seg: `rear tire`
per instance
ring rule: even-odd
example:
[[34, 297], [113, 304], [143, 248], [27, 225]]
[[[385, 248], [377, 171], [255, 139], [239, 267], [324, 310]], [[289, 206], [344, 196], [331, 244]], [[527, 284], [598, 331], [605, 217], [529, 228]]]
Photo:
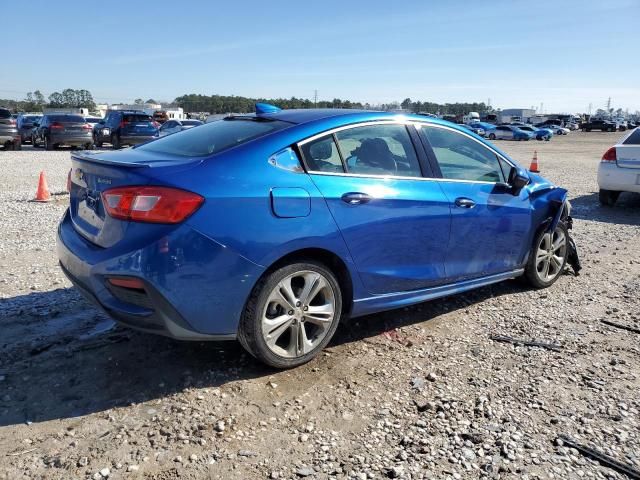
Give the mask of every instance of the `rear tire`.
[[103, 143], [98, 141], [96, 136], [94, 134], [93, 140], [94, 138], [94, 143], [95, 147], [100, 148], [103, 146]]
[[530, 285], [537, 289], [546, 288], [552, 285], [560, 276], [564, 270], [567, 261], [568, 247], [568, 231], [566, 225], [560, 221], [553, 232], [548, 232], [545, 227], [537, 234], [525, 268], [525, 278]]
[[22, 150], [22, 144], [20, 143], [15, 143], [13, 144], [14, 148], [15, 151], [19, 151]]
[[86, 150], [90, 150], [92, 149], [92, 145], [91, 143], [87, 143], [84, 145], [84, 149]]
[[52, 150], [54, 149], [54, 145], [51, 142], [50, 138], [47, 136], [45, 136], [44, 139], [44, 146], [45, 150]]
[[619, 196], [621, 192], [619, 191], [614, 191], [603, 189], [599, 189], [599, 200], [602, 206], [613, 207], [617, 201]]
[[121, 145], [120, 140], [117, 134], [112, 134], [111, 137], [111, 141], [112, 149], [117, 150], [121, 148]]
[[249, 353], [265, 364], [277, 368], [292, 368], [303, 364], [314, 358], [330, 341], [339, 323], [342, 310], [342, 294], [337, 280], [334, 274], [322, 264], [310, 260], [297, 262], [280, 268], [266, 275], [256, 284], [243, 312], [238, 331], [238, 340]]

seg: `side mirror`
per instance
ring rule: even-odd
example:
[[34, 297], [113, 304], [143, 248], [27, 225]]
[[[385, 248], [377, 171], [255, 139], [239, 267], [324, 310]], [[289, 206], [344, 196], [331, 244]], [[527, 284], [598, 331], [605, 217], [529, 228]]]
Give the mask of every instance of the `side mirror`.
[[523, 188], [529, 183], [530, 179], [528, 175], [525, 170], [516, 167], [512, 167], [510, 171], [509, 176], [508, 182], [511, 187], [512, 193], [515, 196], [519, 195]]

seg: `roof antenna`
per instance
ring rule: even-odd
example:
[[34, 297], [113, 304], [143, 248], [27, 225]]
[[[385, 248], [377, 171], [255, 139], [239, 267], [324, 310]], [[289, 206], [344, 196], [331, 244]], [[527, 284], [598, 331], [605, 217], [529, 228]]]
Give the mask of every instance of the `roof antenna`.
[[255, 111], [256, 115], [259, 115], [275, 113], [281, 111], [281, 109], [273, 105], [266, 103], [256, 103], [255, 106]]

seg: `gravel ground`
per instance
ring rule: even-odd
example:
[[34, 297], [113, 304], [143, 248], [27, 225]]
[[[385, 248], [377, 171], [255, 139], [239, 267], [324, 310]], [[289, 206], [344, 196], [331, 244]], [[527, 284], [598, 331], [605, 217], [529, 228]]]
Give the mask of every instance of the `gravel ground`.
[[[533, 291], [514, 280], [453, 297], [344, 323], [329, 348], [314, 362], [291, 371], [275, 372], [256, 363], [235, 344], [183, 343], [119, 328], [76, 294], [57, 267], [54, 249], [54, 230], [68, 200], [61, 194], [50, 204], [31, 203], [40, 170], [46, 171], [52, 192], [63, 192], [69, 167], [69, 151], [0, 152], [0, 269], [0, 479], [172, 479], [481, 478], [627, 478], [586, 457], [557, 438], [562, 433], [640, 469], [640, 335], [602, 324], [605, 319], [640, 328], [640, 196], [623, 195], [614, 210], [598, 206], [596, 172], [599, 157], [620, 135], [577, 132], [545, 142], [499, 142], [499, 146], [527, 166], [535, 147], [545, 176], [569, 189], [575, 216], [574, 235], [583, 260], [583, 275], [565, 275], [549, 290]], [[554, 350], [491, 341], [492, 333], [559, 344]]]

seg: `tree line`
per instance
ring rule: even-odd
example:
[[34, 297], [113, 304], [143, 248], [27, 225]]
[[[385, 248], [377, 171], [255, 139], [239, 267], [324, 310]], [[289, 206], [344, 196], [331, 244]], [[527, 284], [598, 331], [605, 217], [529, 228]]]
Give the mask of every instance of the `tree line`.
[[4, 106], [17, 112], [42, 112], [44, 108], [87, 108], [91, 111], [96, 109], [96, 105], [90, 91], [83, 89], [65, 89], [61, 92], [54, 92], [46, 98], [39, 89], [32, 92], [28, 92], [23, 100], [0, 99], [0, 105]]

